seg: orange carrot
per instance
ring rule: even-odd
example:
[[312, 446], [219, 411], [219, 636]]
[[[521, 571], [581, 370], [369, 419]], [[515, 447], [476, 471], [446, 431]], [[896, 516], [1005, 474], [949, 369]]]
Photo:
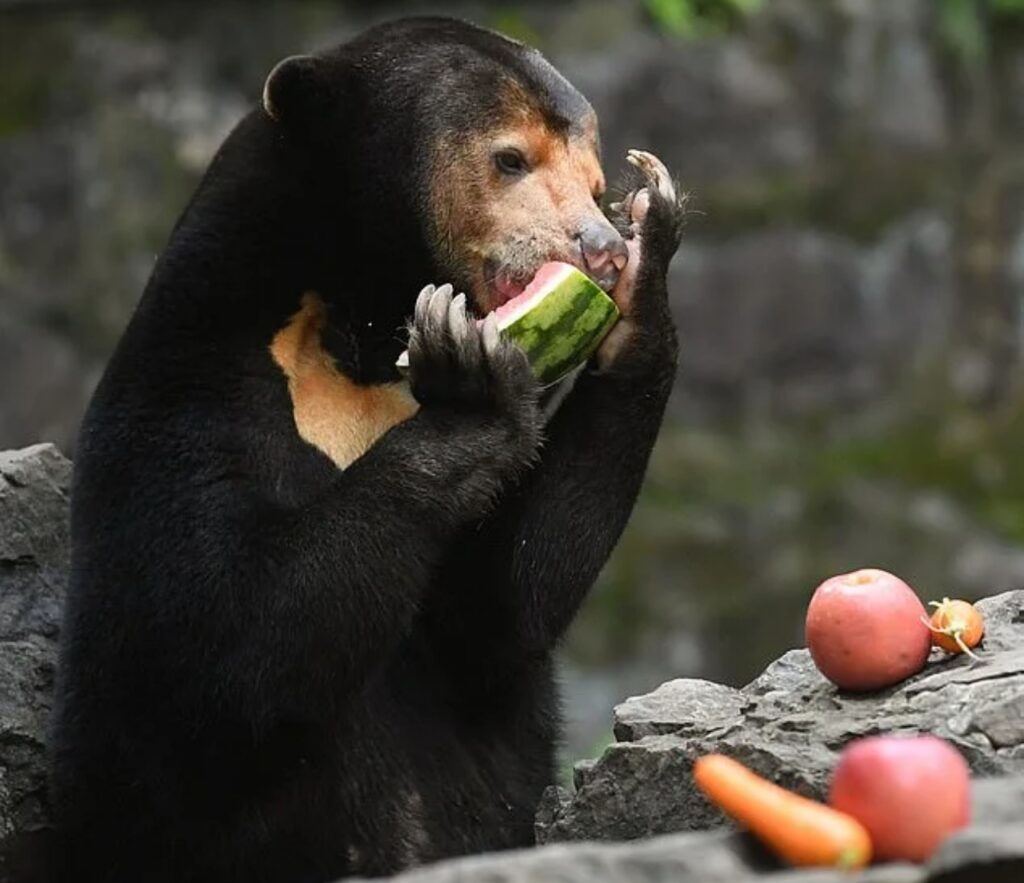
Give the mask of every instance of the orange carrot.
[[721, 754], [709, 754], [698, 759], [693, 768], [694, 781], [703, 793], [737, 822], [750, 831], [787, 862], [799, 866], [831, 866], [845, 868], [860, 868], [870, 861], [872, 850], [871, 838], [863, 825], [851, 816], [786, 790], [754, 773], [738, 762]]
[[966, 601], [945, 598], [940, 602], [929, 602], [936, 608], [928, 624], [932, 634], [932, 643], [951, 653], [964, 653], [976, 660], [978, 657], [970, 650], [980, 642], [984, 634], [984, 623], [980, 612], [972, 605]]

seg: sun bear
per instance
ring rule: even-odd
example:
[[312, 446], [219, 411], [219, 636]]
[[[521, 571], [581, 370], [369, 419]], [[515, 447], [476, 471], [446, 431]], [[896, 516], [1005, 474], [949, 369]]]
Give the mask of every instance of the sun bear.
[[[53, 801], [65, 870], [73, 880], [109, 883], [321, 883], [351, 874], [381, 875], [447, 856], [532, 844], [534, 807], [554, 777], [559, 715], [552, 654], [616, 542], [633, 507], [674, 377], [677, 342], [667, 303], [666, 273], [680, 236], [681, 203], [662, 164], [649, 154], [634, 151], [632, 189], [606, 217], [596, 117], [589, 104], [535, 49], [453, 19], [422, 18], [384, 24], [329, 52], [283, 60], [270, 74], [260, 102], [226, 139], [176, 226], [91, 402], [80, 432], [72, 497], [73, 566], [63, 631], [53, 735]], [[625, 316], [588, 366], [554, 393], [539, 389], [523, 354], [483, 318], [520, 291], [543, 261], [573, 262], [611, 292]], [[408, 380], [394, 366], [408, 345]]]

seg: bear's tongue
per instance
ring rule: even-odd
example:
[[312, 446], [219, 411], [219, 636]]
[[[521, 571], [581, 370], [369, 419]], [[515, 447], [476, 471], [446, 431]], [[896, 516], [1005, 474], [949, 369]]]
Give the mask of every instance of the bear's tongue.
[[500, 304], [503, 304], [521, 295], [526, 287], [526, 284], [515, 279], [505, 272], [499, 272], [494, 279], [494, 287], [500, 299]]

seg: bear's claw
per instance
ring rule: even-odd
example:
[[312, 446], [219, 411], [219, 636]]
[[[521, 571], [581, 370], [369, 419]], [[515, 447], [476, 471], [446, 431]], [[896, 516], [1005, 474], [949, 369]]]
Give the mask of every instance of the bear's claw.
[[646, 151], [631, 149], [627, 151], [627, 160], [643, 174], [647, 180], [649, 186], [655, 187], [660, 195], [666, 200], [674, 203], [676, 199], [676, 190], [670, 174], [662, 161], [652, 154]]
[[630, 149], [626, 156], [628, 162], [636, 169], [640, 176], [640, 180], [635, 182], [636, 187], [625, 194], [621, 201], [611, 203], [608, 208], [611, 217], [622, 235], [629, 239], [638, 235], [646, 220], [652, 201], [652, 195], [657, 195], [662, 204], [673, 207], [678, 210], [682, 201], [678, 198], [676, 188], [671, 176], [662, 161], [653, 154], [642, 150]]

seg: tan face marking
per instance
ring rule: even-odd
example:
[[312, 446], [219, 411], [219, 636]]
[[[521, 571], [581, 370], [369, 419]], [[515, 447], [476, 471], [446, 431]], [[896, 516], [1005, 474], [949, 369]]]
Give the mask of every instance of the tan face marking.
[[321, 298], [308, 292], [302, 299], [301, 308], [275, 336], [270, 345], [271, 355], [287, 378], [296, 428], [301, 438], [328, 456], [340, 469], [344, 469], [362, 455], [389, 429], [412, 416], [419, 408], [405, 383], [360, 386], [339, 371], [331, 357], [321, 346], [321, 332], [327, 320], [327, 312]]
[[[454, 273], [470, 280], [475, 304], [483, 313], [495, 307], [484, 269], [486, 261], [496, 262], [514, 272], [529, 276], [546, 260], [558, 259], [578, 264], [580, 258], [576, 235], [582, 223], [590, 218], [606, 222], [596, 200], [604, 192], [605, 182], [598, 157], [596, 119], [591, 113], [580, 128], [567, 133], [552, 129], [527, 95], [516, 84], [507, 84], [502, 126], [440, 145], [435, 156], [431, 198], [434, 209], [435, 236], [443, 263]], [[493, 156], [500, 149], [515, 149], [524, 157], [529, 173], [511, 179], [496, 167]]]

